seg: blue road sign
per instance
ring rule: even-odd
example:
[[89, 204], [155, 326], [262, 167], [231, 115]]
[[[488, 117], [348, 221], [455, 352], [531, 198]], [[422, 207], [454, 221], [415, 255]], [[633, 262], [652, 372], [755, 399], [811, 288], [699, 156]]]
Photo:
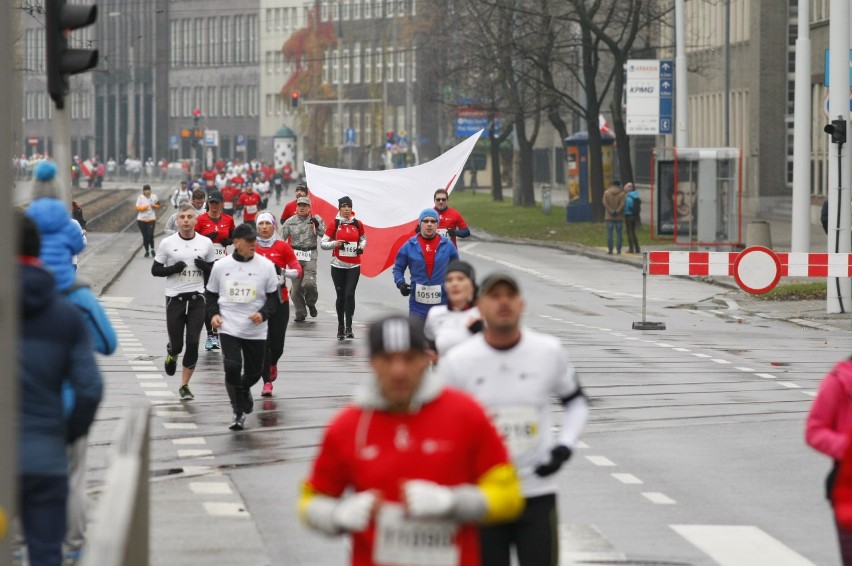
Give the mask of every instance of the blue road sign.
[[[824, 86], [830, 86], [830, 50], [826, 49], [824, 53]], [[852, 70], [852, 50], [850, 50], [850, 70]], [[850, 72], [850, 87], [852, 87], [852, 72]]]
[[170, 150], [171, 149], [178, 149], [179, 147], [179, 136], [175, 135], [171, 135], [169, 139]]
[[344, 134], [344, 141], [345, 145], [349, 145], [352, 146], [356, 145], [356, 132], [354, 128], [346, 128]]
[[673, 96], [674, 82], [673, 75], [674, 65], [671, 60], [661, 60], [659, 68], [660, 83], [659, 98], [659, 134], [669, 134], [673, 133]]

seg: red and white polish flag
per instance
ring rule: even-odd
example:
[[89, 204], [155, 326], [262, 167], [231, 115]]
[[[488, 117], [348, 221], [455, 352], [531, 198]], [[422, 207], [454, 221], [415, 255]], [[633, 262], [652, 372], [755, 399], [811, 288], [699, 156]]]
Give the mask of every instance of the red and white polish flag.
[[313, 214], [319, 214], [328, 225], [333, 225], [338, 209], [338, 199], [346, 195], [352, 199], [355, 216], [363, 225], [367, 239], [367, 246], [362, 257], [361, 274], [368, 277], [375, 277], [391, 266], [400, 247], [414, 232], [420, 212], [434, 206], [433, 193], [440, 187], [451, 192], [482, 130], [431, 161], [414, 167], [379, 171], [365, 171], [328, 168], [305, 162], [304, 166], [309, 189]]

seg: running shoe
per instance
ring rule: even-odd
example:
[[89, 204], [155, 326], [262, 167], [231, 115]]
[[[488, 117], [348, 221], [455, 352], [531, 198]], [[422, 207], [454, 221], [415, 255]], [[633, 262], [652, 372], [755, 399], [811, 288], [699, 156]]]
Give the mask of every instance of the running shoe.
[[164, 368], [167, 375], [172, 376], [176, 373], [177, 360], [178, 360], [177, 356], [173, 356], [167, 353], [164, 364]]
[[338, 325], [337, 334], [337, 339], [342, 341], [343, 340], [345, 336], [344, 331], [344, 326], [342, 325]]
[[233, 421], [228, 428], [233, 431], [240, 431], [244, 429], [245, 415], [241, 413], [235, 413]]
[[304, 322], [306, 319], [306, 317], [304, 316], [297, 316], [294, 318], [294, 322]]
[[278, 373], [277, 365], [271, 365], [269, 369], [269, 382], [273, 382], [277, 379]]
[[315, 305], [310, 305], [308, 306], [309, 312], [311, 317], [317, 317], [318, 313], [317, 309]]
[[179, 393], [181, 400], [194, 400], [194, 396], [190, 389], [187, 385], [182, 385], [179, 389]]
[[253, 413], [254, 402], [252, 394], [250, 388], [245, 388], [245, 395], [243, 409], [243, 413], [247, 415]]
[[215, 350], [219, 350], [220, 348], [220, 340], [218, 335], [213, 335], [212, 338], [213, 349]]
[[349, 339], [354, 339], [354, 333], [353, 333], [351, 325], [345, 327], [345, 337]]
[[206, 351], [209, 351], [213, 349], [213, 336], [209, 335], [208, 335], [206, 339], [204, 347]]
[[261, 395], [265, 397], [269, 397], [272, 396], [273, 386], [271, 382], [266, 382], [263, 387]]

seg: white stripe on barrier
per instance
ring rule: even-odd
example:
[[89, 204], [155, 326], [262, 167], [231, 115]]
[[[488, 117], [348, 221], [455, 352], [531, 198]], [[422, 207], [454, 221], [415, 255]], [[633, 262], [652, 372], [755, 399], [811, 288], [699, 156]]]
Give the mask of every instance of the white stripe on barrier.
[[669, 252], [669, 267], [670, 265], [669, 274], [672, 275], [689, 275], [690, 257], [688, 252]]

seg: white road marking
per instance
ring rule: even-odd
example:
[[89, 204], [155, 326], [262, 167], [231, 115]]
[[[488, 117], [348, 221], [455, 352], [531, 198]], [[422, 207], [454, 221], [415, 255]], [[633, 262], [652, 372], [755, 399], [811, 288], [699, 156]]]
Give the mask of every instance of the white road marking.
[[145, 352], [145, 348], [143, 347], [129, 346], [119, 345], [119, 346], [123, 352], [128, 353], [140, 353]]
[[174, 395], [171, 391], [155, 390], [147, 391], [143, 392], [148, 396], [155, 397], [174, 397]]
[[674, 348], [674, 351], [683, 352], [690, 352], [690, 350], [686, 348], [682, 348], [678, 347], [679, 348]]
[[585, 456], [589, 461], [598, 466], [616, 466], [613, 462], [607, 458], [603, 456]]
[[737, 370], [745, 372], [753, 372], [757, 370], [755, 370], [751, 368], [745, 367], [735, 367]]
[[627, 559], [625, 554], [617, 552], [615, 548], [594, 525], [584, 524], [559, 524], [559, 542], [560, 560], [562, 564], [605, 563], [619, 563]]
[[626, 473], [613, 473], [612, 476], [619, 481], [624, 484], [633, 485], [643, 484], [643, 481], [638, 478], [632, 474]]
[[188, 418], [192, 416], [188, 412], [183, 412], [158, 410], [155, 412], [156, 416], [167, 418]]
[[[131, 368], [132, 371], [149, 371], [154, 370], [154, 366], [148, 366], [132, 365]], [[134, 361], [133, 363], [138, 363]]]
[[144, 388], [168, 388], [169, 384], [163, 381], [144, 381], [140, 382], [140, 386]]
[[473, 242], [468, 244], [463, 248], [459, 251], [468, 251], [479, 245], [480, 242]]
[[722, 359], [715, 358], [710, 360], [712, 361], [719, 364], [729, 364], [732, 362]]
[[722, 566], [814, 566], [813, 563], [757, 527], [749, 525], [669, 525], [672, 529]]
[[763, 373], [757, 373], [754, 375], [758, 375], [756, 376], [767, 379], [776, 379], [776, 376], [771, 374]]
[[802, 393], [811, 397], [816, 397], [817, 393], [816, 391], [802, 391]]
[[189, 482], [189, 487], [192, 492], [197, 494], [212, 495], [231, 495], [233, 492], [229, 484], [225, 482]]
[[176, 445], [205, 445], [206, 443], [205, 439], [201, 437], [187, 437], [185, 438], [178, 438], [172, 439], [172, 443]]
[[579, 441], [575, 444], [574, 448], [579, 449], [588, 449], [589, 445], [585, 442], [583, 441]]
[[204, 506], [209, 515], [217, 517], [249, 517], [249, 514], [243, 503], [215, 502], [204, 502]]
[[211, 459], [213, 458], [213, 454], [212, 450], [204, 449], [187, 449], [183, 450], [177, 450], [178, 457], [183, 458], [200, 458]]
[[650, 501], [655, 504], [662, 505], [672, 505], [676, 503], [673, 499], [660, 492], [643, 492], [641, 495]]
[[657, 342], [655, 344], [658, 346], [662, 347], [671, 348], [674, 346], [670, 344], [665, 343]]
[[711, 356], [706, 354], [698, 353], [692, 353], [693, 356], [701, 358], [711, 358]]
[[198, 428], [197, 424], [193, 423], [177, 423], [163, 422], [163, 427], [170, 430], [175, 429], [194, 430]]
[[163, 375], [159, 373], [137, 373], [136, 376], [139, 379], [163, 379]]
[[795, 383], [789, 382], [776, 382], [780, 385], [787, 388], [794, 389], [801, 389], [801, 386]]

